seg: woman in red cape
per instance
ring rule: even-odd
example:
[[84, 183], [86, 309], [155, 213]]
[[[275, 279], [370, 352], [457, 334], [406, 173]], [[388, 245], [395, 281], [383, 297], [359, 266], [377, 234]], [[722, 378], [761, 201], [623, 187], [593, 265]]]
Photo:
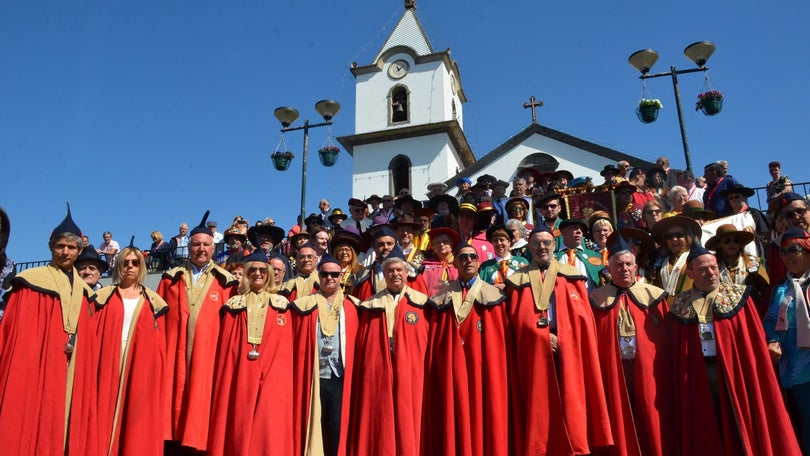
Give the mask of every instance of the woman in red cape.
[[99, 451], [103, 454], [160, 454], [163, 450], [163, 413], [165, 409], [163, 390], [160, 386], [164, 375], [166, 352], [163, 314], [168, 310], [165, 301], [152, 291], [142, 285], [146, 275], [145, 259], [138, 249], [131, 246], [123, 249], [118, 256], [113, 271], [113, 281], [116, 285], [99, 289], [96, 298], [98, 311], [93, 320], [99, 341], [98, 396], [98, 423]]
[[215, 378], [208, 446], [208, 455], [254, 455], [263, 454], [292, 455], [294, 450], [293, 429], [292, 375], [293, 371], [292, 332], [286, 298], [275, 293], [276, 287], [269, 270], [267, 256], [262, 252], [245, 257], [245, 273], [239, 288], [239, 294], [231, 298], [224, 307], [215, 367]]

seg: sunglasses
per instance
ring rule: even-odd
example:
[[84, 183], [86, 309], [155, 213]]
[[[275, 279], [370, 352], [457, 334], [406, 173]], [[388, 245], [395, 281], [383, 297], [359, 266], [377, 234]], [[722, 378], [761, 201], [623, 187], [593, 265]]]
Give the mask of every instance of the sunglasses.
[[682, 239], [686, 237], [686, 234], [682, 231], [678, 231], [680, 232], [669, 233], [665, 234], [664, 238], [667, 240]]
[[799, 209], [784, 211], [782, 212], [782, 216], [786, 219], [791, 219], [797, 216], [801, 217], [804, 216], [807, 211], [807, 208], [799, 208]]
[[268, 270], [268, 268], [264, 267], [250, 267], [247, 272], [249, 274], [257, 272], [263, 275], [267, 274]]
[[322, 278], [330, 277], [333, 278], [338, 278], [343, 273], [340, 271], [319, 271], [318, 275]]
[[560, 204], [547, 204], [545, 205], [541, 205], [540, 208], [546, 210], [551, 209], [555, 209], [560, 206], [558, 205]]
[[548, 240], [538, 240], [532, 242], [532, 246], [536, 248], [540, 246], [541, 245], [547, 248], [549, 248], [553, 246], [555, 242], [556, 241]]
[[739, 245], [741, 244], [741, 240], [735, 237], [727, 237], [722, 240], [723, 245], [728, 245], [733, 243]]
[[457, 254], [456, 258], [463, 262], [464, 261], [477, 261], [479, 256], [475, 253], [463, 253], [458, 255]]
[[789, 247], [785, 248], [779, 248], [779, 250], [780, 254], [786, 256], [791, 255], [795, 255], [799, 253], [804, 251], [804, 249], [801, 245], [797, 244], [791, 244]]
[[659, 209], [648, 209], [650, 210], [645, 210], [645, 213], [649, 215], [657, 215], [663, 212]]
[[126, 259], [122, 261], [124, 267], [130, 267], [128, 266], [136, 267], [140, 267], [140, 261], [136, 259], [134, 260], [126, 260]]

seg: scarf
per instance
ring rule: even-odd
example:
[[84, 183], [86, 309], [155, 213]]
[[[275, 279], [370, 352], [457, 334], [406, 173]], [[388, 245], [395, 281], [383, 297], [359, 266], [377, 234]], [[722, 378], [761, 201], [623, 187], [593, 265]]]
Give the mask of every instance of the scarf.
[[797, 330], [797, 345], [801, 348], [810, 348], [810, 309], [808, 309], [808, 300], [804, 290], [810, 280], [810, 271], [806, 271], [801, 277], [795, 278], [792, 273], [788, 272], [787, 277], [793, 287], [785, 294], [785, 297], [780, 304], [777, 321], [775, 329], [778, 331], [786, 331], [788, 326], [787, 315], [787, 307], [791, 300], [794, 300], [795, 312], [795, 319]]
[[680, 254], [675, 262], [670, 269], [668, 262], [663, 265], [660, 270], [662, 287], [672, 296], [677, 294], [682, 271], [686, 263], [689, 252], [687, 251]]

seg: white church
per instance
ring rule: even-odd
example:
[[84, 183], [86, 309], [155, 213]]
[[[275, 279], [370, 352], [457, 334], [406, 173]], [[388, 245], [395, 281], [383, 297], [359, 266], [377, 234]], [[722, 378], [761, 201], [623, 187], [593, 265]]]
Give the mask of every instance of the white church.
[[597, 176], [606, 164], [626, 160], [634, 167], [650, 168], [653, 164], [632, 156], [541, 125], [535, 121], [491, 151], [476, 158], [464, 133], [463, 108], [466, 99], [457, 62], [451, 59], [449, 50], [435, 52], [415, 13], [415, 0], [406, 0], [404, 13], [370, 64], [363, 66], [354, 63], [351, 70], [356, 80], [355, 134], [337, 139], [353, 157], [352, 195], [359, 196], [394, 194], [401, 188], [409, 188], [417, 198], [423, 194], [430, 182], [445, 182], [451, 189], [458, 178], [468, 177], [475, 181], [478, 176], [488, 174], [504, 179], [513, 177], [520, 169], [532, 167], [542, 172], [566, 169], [576, 176]]

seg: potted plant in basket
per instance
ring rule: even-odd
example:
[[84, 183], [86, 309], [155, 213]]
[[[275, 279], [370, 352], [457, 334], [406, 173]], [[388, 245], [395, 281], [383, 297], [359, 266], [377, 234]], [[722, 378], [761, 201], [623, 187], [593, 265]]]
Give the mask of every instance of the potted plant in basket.
[[318, 150], [320, 162], [325, 166], [332, 166], [336, 163], [340, 149], [339, 147], [332, 145], [327, 145]]
[[659, 99], [641, 99], [636, 110], [637, 116], [642, 123], [649, 123], [653, 122], [657, 119], [659, 111], [663, 106]]
[[280, 171], [284, 171], [288, 169], [291, 161], [294, 157], [294, 153], [287, 151], [282, 151], [276, 150], [271, 156], [272, 161], [275, 168]]
[[722, 109], [723, 101], [723, 97], [722, 93], [716, 90], [711, 90], [706, 92], [705, 92], [698, 95], [698, 101], [696, 105], [696, 110], [702, 110], [705, 115], [710, 116], [718, 114]]

